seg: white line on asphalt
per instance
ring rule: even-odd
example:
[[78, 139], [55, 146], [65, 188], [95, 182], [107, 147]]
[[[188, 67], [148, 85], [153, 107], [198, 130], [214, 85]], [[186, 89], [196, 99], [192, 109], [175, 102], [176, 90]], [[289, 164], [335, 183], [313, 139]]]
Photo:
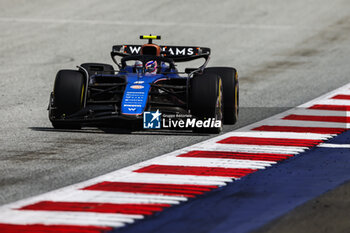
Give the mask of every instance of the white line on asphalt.
[[188, 166], [203, 167], [207, 167], [228, 168], [232, 168], [255, 169], [263, 169], [268, 166], [271, 166], [271, 164], [275, 164], [277, 162], [264, 161], [248, 160], [228, 159], [206, 158], [192, 158], [188, 157], [184, 158], [180, 157], [170, 157], [166, 158], [160, 159], [154, 164], [161, 165]]
[[[306, 109], [300, 108], [302, 109], [296, 109], [293, 114], [299, 115], [303, 115], [320, 116], [350, 116], [350, 111], [338, 111], [326, 110]], [[350, 103], [349, 104], [350, 106]]]
[[350, 105], [350, 100], [342, 99], [322, 99], [324, 100], [320, 100], [314, 103], [314, 104], [321, 105], [319, 104], [326, 105], [343, 105], [347, 106]]
[[350, 144], [336, 144], [328, 143], [324, 143], [317, 146], [319, 147], [334, 148], [350, 148]]
[[133, 21], [103, 20], [75, 19], [59, 19], [37, 18], [16, 18], [4, 17], [0, 18], [0, 22], [13, 23], [38, 23], [61, 24], [80, 24], [93, 25], [108, 25], [131, 26], [150, 26], [173, 27], [185, 26], [187, 27], [220, 28], [227, 28], [250, 29], [289, 30], [292, 29], [300, 29], [300, 27], [296, 27], [291, 25], [283, 25], [251, 24], [242, 24], [220, 23], [207, 23], [175, 22], [153, 21]]
[[[0, 18], [0, 22], [11, 23], [33, 23], [64, 24], [81, 24], [92, 25], [108, 25], [131, 26], [150, 26], [173, 27], [192, 27], [199, 28], [197, 27], [208, 28], [219, 28], [250, 29], [277, 30], [319, 30], [323, 28], [301, 26], [287, 25], [265, 24], [243, 24], [221, 23], [212, 23], [204, 22], [206, 23], [192, 22], [180, 22], [140, 21], [129, 21], [107, 20], [78, 19], [64, 19], [42, 18], [23, 18], [5, 17]], [[334, 30], [343, 28], [346, 29], [346, 27], [332, 25], [328, 30]]]
[[[286, 126], [305, 127], [313, 127], [332, 128], [350, 128], [350, 124], [348, 123], [329, 122], [313, 121], [290, 120], [285, 120], [279, 119], [281, 120], [273, 120], [265, 122], [264, 126], [265, 125], [276, 126]], [[256, 125], [256, 127], [258, 126], [260, 125]]]
[[59, 211], [42, 211], [20, 210], [7, 210], [1, 212], [1, 223], [18, 224], [48, 224], [46, 225], [55, 224], [73, 225], [86, 226], [105, 226], [120, 227], [125, 225], [125, 223], [133, 223], [137, 219], [144, 219], [143, 215], [114, 214], [99, 213], [81, 212], [73, 212], [67, 211], [63, 212]]
[[52, 201], [75, 202], [82, 202], [87, 203], [91, 202], [96, 203], [106, 203], [121, 204], [126, 203], [131, 204], [129, 203], [136, 204], [151, 204], [149, 203], [158, 204], [178, 204], [182, 201], [187, 201], [187, 197], [176, 196], [158, 195], [152, 194], [148, 194], [121, 192], [114, 192], [100, 191], [94, 190], [92, 191], [88, 190], [74, 190], [64, 195], [59, 195], [53, 196], [49, 199], [42, 199], [42, 201]]
[[246, 132], [230, 132], [226, 134], [226, 138], [229, 137], [235, 136], [236, 137], [244, 137], [265, 138], [276, 138], [295, 139], [303, 139], [320, 140], [324, 140], [328, 138], [333, 137], [329, 134], [325, 134], [307, 133], [287, 132], [278, 132], [258, 131], [250, 131]]
[[195, 150], [221, 151], [239, 152], [258, 153], [268, 153], [289, 154], [296, 154], [304, 151], [309, 148], [307, 147], [302, 147], [286, 146], [282, 146], [260, 145], [256, 145], [234, 144], [222, 144], [216, 143], [214, 144], [210, 143], [206, 144], [202, 143], [204, 144], [199, 144], [191, 147]]
[[208, 185], [225, 186], [227, 182], [232, 182], [232, 179], [223, 177], [207, 176], [183, 175], [166, 174], [138, 173], [129, 173], [125, 175], [118, 177], [112, 176], [105, 179], [105, 181], [122, 182], [136, 182], [149, 183], [172, 184], [181, 184], [202, 185]]

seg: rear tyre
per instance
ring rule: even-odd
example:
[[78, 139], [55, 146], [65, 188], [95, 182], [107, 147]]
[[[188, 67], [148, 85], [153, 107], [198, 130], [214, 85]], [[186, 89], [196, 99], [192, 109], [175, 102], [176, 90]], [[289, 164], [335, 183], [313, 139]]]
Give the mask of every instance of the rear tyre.
[[[55, 111], [55, 118], [62, 119], [72, 114], [77, 112], [82, 109], [84, 97], [85, 85], [85, 79], [82, 73], [78, 71], [72, 70], [60, 70], [57, 74], [55, 81], [53, 95]], [[61, 121], [56, 121], [53, 119], [51, 121], [54, 128], [65, 129], [77, 128], [81, 128], [81, 125], [78, 123], [73, 123]]]
[[239, 105], [239, 92], [238, 77], [236, 69], [229, 67], [210, 67], [205, 69], [204, 73], [214, 73], [220, 76], [222, 80], [223, 85], [224, 99], [223, 103], [224, 107], [224, 113], [223, 120], [224, 124], [234, 124], [238, 121]]
[[[191, 89], [190, 93], [191, 109], [191, 114], [197, 118], [205, 121], [206, 120], [211, 118], [211, 122], [218, 120], [222, 121], [223, 115], [223, 87], [221, 79], [217, 74], [211, 73], [204, 73], [206, 74], [198, 75], [194, 76], [191, 80]], [[220, 133], [222, 130], [222, 123], [219, 127], [201, 128], [194, 128], [193, 131], [200, 133]]]

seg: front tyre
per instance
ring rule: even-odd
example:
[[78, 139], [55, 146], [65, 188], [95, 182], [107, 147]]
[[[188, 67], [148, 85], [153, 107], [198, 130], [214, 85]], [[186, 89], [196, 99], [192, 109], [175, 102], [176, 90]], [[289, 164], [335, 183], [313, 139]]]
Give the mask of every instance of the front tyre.
[[239, 107], [239, 92], [238, 77], [236, 69], [235, 69], [231, 67], [209, 67], [204, 70], [205, 73], [213, 73], [218, 75], [221, 77], [223, 85], [224, 97], [224, 113], [223, 120], [224, 124], [234, 124], [236, 123], [238, 119]]
[[76, 129], [81, 127], [79, 123], [72, 123], [68, 121], [63, 120], [70, 115], [75, 113], [82, 109], [83, 105], [85, 88], [85, 80], [84, 76], [81, 72], [73, 70], [60, 70], [57, 74], [55, 81], [53, 95], [53, 102], [54, 112], [50, 118], [51, 121], [54, 128], [65, 129]]
[[219, 76], [213, 73], [206, 73], [201, 75], [196, 75], [191, 79], [190, 102], [191, 110], [191, 114], [198, 119], [205, 121], [209, 119], [212, 122], [220, 121], [220, 125], [215, 127], [205, 128], [204, 127], [200, 128], [195, 127], [193, 130], [194, 132], [207, 133], [220, 133], [222, 130], [222, 125], [221, 121], [223, 117], [223, 87], [221, 79]]

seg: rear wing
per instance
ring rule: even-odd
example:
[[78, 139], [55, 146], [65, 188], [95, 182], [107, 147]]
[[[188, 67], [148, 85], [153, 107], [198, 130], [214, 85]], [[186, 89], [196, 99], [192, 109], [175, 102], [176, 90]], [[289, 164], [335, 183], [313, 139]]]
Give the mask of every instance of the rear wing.
[[[162, 55], [166, 57], [171, 59], [175, 62], [181, 62], [190, 61], [195, 59], [202, 58], [208, 59], [210, 54], [210, 48], [205, 47], [183, 46], [168, 46], [160, 45]], [[119, 56], [124, 57], [132, 55], [140, 55], [140, 53], [142, 45], [114, 45], [111, 54], [112, 58], [116, 57], [114, 56]]]

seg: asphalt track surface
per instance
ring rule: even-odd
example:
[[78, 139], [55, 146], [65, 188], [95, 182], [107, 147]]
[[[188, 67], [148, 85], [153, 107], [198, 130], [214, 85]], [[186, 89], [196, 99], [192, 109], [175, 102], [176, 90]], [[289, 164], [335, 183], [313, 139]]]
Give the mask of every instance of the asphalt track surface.
[[52, 89], [55, 73], [61, 68], [73, 68], [83, 62], [110, 62], [109, 53], [113, 44], [126, 43], [140, 43], [137, 37], [141, 34], [160, 34], [163, 38], [161, 44], [178, 45], [199, 45], [213, 48], [210, 65], [234, 66], [238, 69], [240, 78], [240, 101], [241, 107], [239, 125], [224, 127], [228, 131], [249, 124], [305, 102], [349, 82], [350, 76], [349, 56], [350, 52], [350, 2], [318, 0], [312, 1], [219, 1], [163, 1], [159, 3], [152, 1], [82, 1], [1, 1], [0, 26], [0, 117], [0, 204], [4, 204], [91, 178], [174, 150], [207, 139], [211, 135], [195, 135], [184, 132], [130, 132], [126, 130], [85, 128], [81, 131], [57, 131], [52, 129], [46, 111], [49, 94]]

